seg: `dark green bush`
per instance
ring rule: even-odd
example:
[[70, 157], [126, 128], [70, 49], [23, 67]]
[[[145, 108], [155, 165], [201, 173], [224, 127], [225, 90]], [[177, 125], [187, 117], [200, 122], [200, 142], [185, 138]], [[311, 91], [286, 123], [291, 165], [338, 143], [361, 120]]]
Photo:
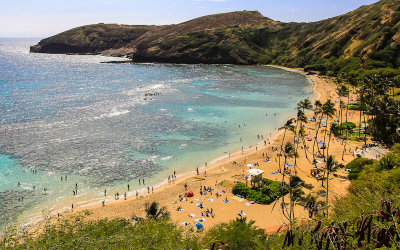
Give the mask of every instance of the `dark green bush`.
[[363, 167], [367, 165], [371, 165], [373, 162], [372, 160], [365, 158], [361, 158], [361, 157], [353, 160], [349, 163], [347, 164], [346, 168], [350, 169], [351, 171], [348, 176], [348, 179], [352, 180], [357, 179], [359, 174], [363, 169]]
[[255, 202], [259, 204], [270, 204], [278, 198], [287, 193], [287, 188], [282, 188], [281, 182], [273, 181], [263, 178], [262, 185], [259, 189], [255, 187], [251, 188], [242, 183], [239, 183], [234, 186], [231, 192], [236, 195], [237, 194], [244, 196], [247, 200]]
[[246, 218], [239, 218], [228, 223], [224, 223], [220, 224], [209, 230], [205, 236], [202, 240], [203, 244], [201, 245], [209, 246], [211, 242], [220, 241], [228, 245], [228, 249], [265, 249], [267, 245], [267, 238], [265, 234], [263, 229], [260, 229], [255, 226], [253, 221], [246, 222]]

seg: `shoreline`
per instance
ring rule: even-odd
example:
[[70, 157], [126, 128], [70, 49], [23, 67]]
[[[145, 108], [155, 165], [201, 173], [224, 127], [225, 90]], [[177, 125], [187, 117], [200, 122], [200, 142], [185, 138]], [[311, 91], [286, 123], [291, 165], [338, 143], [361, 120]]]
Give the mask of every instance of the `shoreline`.
[[[196, 171], [188, 171], [181, 174], [171, 183], [166, 180], [157, 185], [154, 193], [146, 194], [145, 191], [140, 194], [139, 200], [132, 196], [128, 197], [127, 200], [116, 200], [108, 201], [104, 209], [100, 204], [95, 201], [79, 206], [74, 212], [64, 212], [65, 216], [69, 217], [85, 210], [89, 210], [93, 213], [88, 218], [95, 219], [121, 217], [129, 219], [132, 215], [132, 208], [136, 211], [135, 215], [141, 216], [143, 213], [144, 203], [151, 200], [156, 200], [162, 205], [166, 205], [171, 212], [173, 221], [180, 221], [184, 218], [170, 208], [175, 207], [165, 200], [176, 198], [179, 194], [184, 192], [182, 187], [184, 183], [188, 183], [191, 189], [196, 190], [193, 186], [200, 186], [199, 183], [206, 184], [220, 190], [227, 189], [227, 195], [232, 196], [228, 187], [217, 188], [218, 181], [225, 180], [230, 178], [225, 174], [234, 173], [244, 173], [246, 168], [246, 158], [252, 159], [257, 154], [267, 151], [269, 155], [273, 146], [280, 144], [279, 140], [283, 135], [283, 131], [273, 131], [268, 139], [268, 142], [265, 146], [262, 140], [255, 145], [249, 147], [242, 152], [241, 150], [212, 160], [208, 166], [199, 168], [200, 175], [196, 175]], [[312, 86], [314, 94], [313, 99], [320, 99], [322, 95], [320, 88], [324, 87], [322, 81], [326, 79], [314, 79], [310, 76], [298, 69], [289, 69], [284, 67], [272, 65], [265, 65], [270, 67], [274, 67], [305, 75]], [[269, 228], [275, 228], [280, 225], [284, 219], [275, 212], [276, 216], [274, 222], [266, 223], [257, 221], [256, 225]], [[244, 167], [243, 172], [237, 169], [229, 170], [232, 161], [242, 162], [244, 158]], [[235, 218], [235, 212], [227, 219], [216, 220], [215, 223], [205, 223], [211, 226], [219, 222], [226, 222]], [[270, 205], [263, 205], [253, 204], [252, 207], [256, 207], [258, 211], [263, 210]], [[305, 213], [304, 209], [297, 209], [296, 213], [304, 217]], [[210, 177], [216, 177], [215, 186], [213, 181], [210, 182]], [[204, 171], [207, 171], [207, 177], [202, 176]], [[234, 210], [240, 209], [235, 205]], [[273, 179], [266, 175], [265, 178]], [[98, 198], [97, 202], [103, 199]], [[232, 197], [232, 200], [236, 197]]]

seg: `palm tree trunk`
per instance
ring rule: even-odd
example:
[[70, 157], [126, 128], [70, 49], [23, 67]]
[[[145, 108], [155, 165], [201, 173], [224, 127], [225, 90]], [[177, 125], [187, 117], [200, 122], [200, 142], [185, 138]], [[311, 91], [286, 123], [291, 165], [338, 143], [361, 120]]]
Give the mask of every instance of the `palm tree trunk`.
[[326, 187], [326, 205], [327, 209], [326, 216], [328, 219], [329, 215], [328, 216], [329, 212], [329, 170], [327, 170], [327, 174]]
[[344, 162], [344, 155], [346, 147], [347, 141], [347, 132], [346, 130], [346, 135], [344, 147], [342, 155], [342, 159]]
[[[294, 168], [295, 174], [297, 177], [297, 157], [298, 147], [299, 143], [296, 143], [296, 141], [294, 138], [294, 142], [296, 146], [294, 160]], [[296, 123], [295, 133], [295, 137], [296, 139], [296, 134], [297, 134], [297, 142], [299, 142], [299, 137], [300, 133], [297, 133], [296, 132], [298, 127], [297, 124], [298, 126], [298, 119]], [[302, 123], [300, 120], [300, 130], [302, 127]]]
[[329, 117], [327, 114], [326, 119], [326, 127], [324, 135], [324, 141], [323, 139], [324, 143], [324, 145], [323, 154], [325, 160], [325, 155], [326, 141], [326, 135], [328, 127], [328, 121]]
[[321, 117], [316, 129], [316, 134], [313, 145], [313, 160], [315, 157], [315, 144], [317, 143], [318, 139], [318, 134], [319, 130], [322, 120], [322, 114]]

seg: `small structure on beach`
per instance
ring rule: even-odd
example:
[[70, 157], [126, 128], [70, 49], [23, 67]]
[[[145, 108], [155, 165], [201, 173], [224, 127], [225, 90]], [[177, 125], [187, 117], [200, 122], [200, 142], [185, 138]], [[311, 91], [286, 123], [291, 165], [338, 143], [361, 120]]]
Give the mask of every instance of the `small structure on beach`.
[[246, 172], [251, 176], [250, 181], [252, 186], [254, 186], [257, 182], [259, 185], [260, 186], [262, 179], [262, 175], [264, 172], [263, 170], [257, 169], [251, 169]]

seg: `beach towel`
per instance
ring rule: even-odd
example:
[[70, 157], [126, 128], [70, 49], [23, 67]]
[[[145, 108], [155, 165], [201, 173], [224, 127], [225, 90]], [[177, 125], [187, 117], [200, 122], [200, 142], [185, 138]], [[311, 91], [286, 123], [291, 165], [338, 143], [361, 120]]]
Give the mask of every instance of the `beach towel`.
[[229, 200], [225, 201], [227, 200], [223, 200], [223, 203], [229, 203], [231, 201]]
[[252, 205], [249, 203], [244, 204], [249, 207]]
[[208, 199], [209, 202], [213, 202], [215, 200], [211, 198]]
[[191, 223], [189, 223], [185, 221], [180, 224], [182, 224], [186, 226], [187, 226]]
[[189, 216], [187, 217], [192, 217], [192, 218], [196, 216], [192, 213], [191, 213], [187, 215]]
[[207, 220], [204, 218], [198, 218], [200, 219], [195, 219], [196, 222], [202, 222]]

